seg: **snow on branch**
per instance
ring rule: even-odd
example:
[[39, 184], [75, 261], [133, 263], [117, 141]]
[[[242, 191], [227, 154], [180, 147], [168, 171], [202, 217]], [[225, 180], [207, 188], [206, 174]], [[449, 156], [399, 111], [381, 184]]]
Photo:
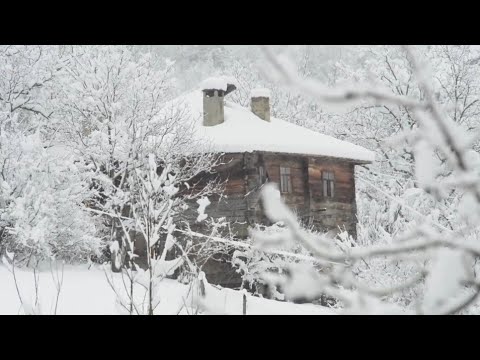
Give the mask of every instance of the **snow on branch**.
[[[480, 258], [480, 253], [474, 233], [477, 227], [480, 187], [476, 186], [478, 175], [475, 162], [469, 160], [474, 139], [460, 124], [455, 122], [438, 103], [438, 94], [435, 93], [428, 77], [430, 73], [414, 53], [413, 47], [401, 47], [406, 57], [398, 57], [404, 66], [410, 66], [410, 79], [414, 78], [418, 84], [417, 98], [407, 96], [410, 83], [404, 92], [400, 87], [396, 71], [386, 56], [387, 80], [397, 92], [384, 87], [358, 84], [350, 87], [328, 87], [316, 80], [301, 77], [288, 59], [274, 55], [269, 47], [261, 47], [270, 66], [264, 73], [281, 84], [310, 96], [325, 105], [360, 106], [365, 101], [384, 106], [398, 122], [398, 116], [388, 106], [397, 107], [408, 116], [409, 128], [402, 128], [391, 145], [398, 147], [402, 142], [413, 148], [412, 155], [415, 165], [415, 174], [418, 185], [438, 203], [449, 195], [461, 192], [458, 213], [468, 221], [467, 226], [448, 227], [434, 220], [434, 216], [425, 216], [402, 200], [376, 189], [418, 217], [423, 223], [400, 235], [388, 244], [347, 249], [342, 254], [323, 244], [312, 241], [301, 229], [288, 211], [281, 213], [268, 213], [268, 204], [264, 204], [268, 214], [274, 221], [282, 220], [290, 231], [291, 241], [300, 242], [317, 258], [344, 263], [348, 267], [356, 262], [377, 257], [387, 257], [393, 260], [405, 255], [412, 256], [420, 252], [429, 258], [434, 254], [439, 254], [430, 260], [425, 283], [426, 292], [421, 311], [443, 313], [462, 310], [477, 298], [479, 289], [472, 268], [472, 259]], [[445, 308], [444, 299], [454, 294], [458, 294], [465, 286], [469, 286], [471, 294]], [[332, 268], [329, 277], [338, 284], [349, 285], [349, 277], [344, 270], [341, 276]], [[449, 272], [450, 287], [441, 294], [438, 290], [441, 286], [436, 279], [442, 278], [445, 271]], [[278, 199], [271, 196], [264, 196], [264, 201], [270, 202], [276, 210], [282, 209]], [[371, 293], [368, 289], [356, 286], [357, 291]], [[449, 171], [449, 177], [441, 182], [441, 175]], [[369, 186], [376, 187], [365, 179], [358, 179]], [[472, 105], [464, 105], [467, 110]]]

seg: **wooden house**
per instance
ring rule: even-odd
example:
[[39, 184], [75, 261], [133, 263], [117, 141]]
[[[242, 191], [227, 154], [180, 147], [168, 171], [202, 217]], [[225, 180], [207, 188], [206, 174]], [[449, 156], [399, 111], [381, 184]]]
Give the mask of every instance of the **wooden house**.
[[[268, 89], [256, 89], [251, 92], [251, 108], [245, 108], [229, 101], [228, 94], [236, 89], [234, 83], [225, 78], [212, 78], [205, 81], [200, 89], [183, 96], [180, 101], [199, 122], [196, 135], [214, 151], [223, 154], [223, 164], [217, 168], [217, 176], [226, 181], [226, 187], [223, 196], [212, 196], [205, 213], [214, 218], [225, 217], [238, 238], [246, 238], [249, 225], [268, 223], [259, 200], [260, 190], [265, 182], [277, 182], [282, 197], [304, 224], [325, 232], [336, 232], [341, 228], [356, 236], [356, 226], [355, 165], [372, 163], [375, 154], [365, 148], [274, 118], [270, 114], [270, 97]], [[209, 280], [224, 285], [231, 286], [232, 272], [213, 264], [210, 270], [205, 270]], [[188, 217], [194, 229], [201, 229], [201, 225], [196, 222], [197, 214], [195, 210], [198, 206], [193, 206]]]

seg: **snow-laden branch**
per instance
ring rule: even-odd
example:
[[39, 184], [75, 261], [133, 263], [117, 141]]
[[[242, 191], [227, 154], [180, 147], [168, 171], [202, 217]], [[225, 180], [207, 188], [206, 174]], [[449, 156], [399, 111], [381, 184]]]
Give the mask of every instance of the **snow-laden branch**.
[[[340, 252], [325, 242], [315, 242], [301, 230], [294, 216], [268, 189], [264, 202], [267, 214], [271, 220], [284, 222], [290, 232], [285, 238], [269, 244], [268, 237], [263, 240], [264, 246], [276, 246], [288, 240], [300, 243], [316, 258], [346, 264], [341, 271], [334, 267], [327, 271], [326, 277], [340, 286], [350, 287], [362, 293], [376, 293], [356, 283], [354, 287], [347, 270], [355, 261], [383, 257], [394, 261], [402, 256], [424, 253], [429, 269], [426, 273], [426, 297], [422, 306], [427, 312], [452, 313], [464, 309], [476, 299], [479, 291], [473, 273], [471, 259], [480, 259], [480, 248], [477, 244], [477, 234], [480, 206], [480, 190], [475, 181], [478, 177], [476, 163], [471, 160], [471, 147], [477, 138], [469, 135], [462, 126], [463, 117], [478, 101], [468, 97], [471, 90], [469, 79], [462, 78], [467, 72], [459, 73], [463, 54], [452, 60], [450, 50], [446, 49], [446, 61], [452, 69], [454, 91], [450, 93], [444, 80], [438, 79], [443, 89], [456, 103], [452, 114], [453, 120], [447, 114], [448, 109], [441, 107], [438, 102], [441, 95], [433, 89], [429, 73], [414, 54], [412, 47], [403, 46], [403, 55], [396, 54], [392, 61], [388, 54], [384, 58], [386, 69], [384, 73], [378, 72], [381, 79], [387, 82], [388, 88], [369, 85], [331, 88], [316, 80], [302, 78], [288, 60], [274, 55], [270, 48], [263, 46], [263, 51], [270, 66], [266, 72], [281, 84], [312, 97], [325, 105], [336, 104], [344, 106], [361, 105], [363, 101], [381, 105], [387, 109], [387, 113], [372, 112], [374, 117], [366, 117], [369, 123], [363, 124], [358, 130], [369, 129], [372, 123], [378, 125], [378, 130], [372, 134], [372, 138], [393, 170], [398, 171], [397, 166], [390, 157], [391, 149], [386, 149], [379, 145], [382, 134], [393, 135], [389, 146], [403, 147], [405, 164], [410, 167], [401, 176], [415, 175], [416, 181], [431, 202], [443, 202], [431, 210], [436, 212], [427, 216], [406, 202], [376, 186], [362, 177], [359, 181], [385, 196], [387, 200], [396, 203], [395, 218], [400, 213], [400, 209], [405, 209], [421, 223], [410, 229], [386, 244], [344, 249]], [[446, 310], [439, 307], [443, 300], [463, 287], [470, 286], [472, 293], [452, 305]], [[382, 120], [390, 116], [399, 130], [386, 132], [382, 128]], [[456, 208], [439, 217], [438, 210], [446, 208], [446, 204]], [[355, 113], [362, 117], [367, 108], [359, 106]], [[441, 274], [445, 275], [443, 292], [439, 291]], [[381, 289], [377, 294], [387, 294], [394, 289]], [[460, 98], [465, 111], [457, 111]], [[405, 199], [413, 199], [412, 191]], [[324, 291], [332, 289], [323, 286]], [[408, 82], [405, 87], [402, 81]]]

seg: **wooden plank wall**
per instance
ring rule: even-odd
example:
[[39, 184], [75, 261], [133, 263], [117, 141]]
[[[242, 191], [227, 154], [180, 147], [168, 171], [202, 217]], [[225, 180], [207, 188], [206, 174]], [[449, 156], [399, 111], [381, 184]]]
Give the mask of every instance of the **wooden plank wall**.
[[[254, 153], [227, 154], [223, 158], [225, 164], [218, 167], [216, 176], [223, 180], [228, 180], [222, 197], [216, 196], [210, 197], [211, 204], [206, 209], [209, 216], [216, 218], [225, 217], [231, 224], [230, 230], [234, 232], [240, 238], [248, 237], [248, 228], [257, 224], [270, 224], [264, 213], [260, 199], [260, 192], [262, 184], [259, 174], [259, 166], [264, 166], [269, 181], [279, 184], [280, 180], [280, 166], [291, 167], [292, 193], [281, 194], [287, 205], [295, 212], [297, 216], [305, 225], [309, 225], [320, 231], [332, 231], [337, 232], [338, 226], [344, 226], [352, 235], [356, 237], [356, 210], [355, 197], [354, 164], [336, 159], [296, 155], [252, 152]], [[205, 268], [210, 281], [228, 286], [239, 286], [241, 280], [237, 274], [232, 272], [229, 264], [212, 260], [205, 264]], [[324, 170], [333, 171], [335, 175], [335, 195], [334, 199], [323, 197], [323, 190], [321, 174]], [[193, 203], [191, 207], [183, 216], [191, 225], [192, 229], [205, 234], [208, 230], [201, 224], [196, 223], [198, 205]], [[320, 211], [324, 207], [328, 211]]]
[[[349, 162], [331, 158], [269, 153], [262, 155], [270, 181], [280, 184], [280, 166], [291, 167], [292, 193], [281, 194], [286, 203], [297, 215], [300, 220], [306, 225], [314, 225], [319, 231], [338, 230], [338, 226], [345, 227], [352, 235], [356, 236], [356, 215], [355, 192], [354, 164]], [[333, 171], [335, 175], [335, 194], [334, 198], [323, 197], [322, 171]]]
[[291, 172], [292, 192], [282, 194], [282, 196], [288, 206], [302, 218], [308, 215], [309, 209], [309, 205], [308, 172], [307, 164], [304, 157], [285, 154], [265, 154], [263, 157], [267, 172], [270, 181], [278, 184], [280, 189], [280, 167], [289, 167]]
[[[349, 162], [337, 159], [277, 153], [268, 153], [254, 152], [241, 154], [228, 154], [223, 156], [224, 164], [217, 168], [217, 175], [223, 180], [228, 179], [222, 199], [216, 196], [210, 198], [211, 204], [207, 209], [209, 215], [217, 218], [226, 217], [228, 221], [239, 223], [234, 226], [240, 237], [247, 236], [247, 228], [257, 223], [268, 224], [268, 220], [264, 214], [260, 200], [260, 190], [262, 185], [259, 175], [259, 167], [264, 166], [269, 181], [280, 184], [280, 166], [289, 167], [291, 172], [292, 192], [282, 194], [283, 199], [305, 225], [312, 225], [321, 231], [337, 230], [339, 226], [345, 227], [352, 235], [356, 235], [356, 216], [354, 164]], [[334, 198], [323, 197], [322, 171], [333, 171], [335, 175], [335, 194]], [[194, 210], [190, 216], [191, 220], [195, 219], [197, 214], [195, 209], [199, 206], [193, 206]]]
[[[209, 197], [211, 204], [205, 209], [209, 217], [219, 218], [225, 217], [227, 221], [233, 224], [232, 231], [237, 232], [240, 237], [244, 237], [248, 234], [246, 225], [247, 203], [245, 198], [246, 190], [246, 185], [244, 159], [244, 154], [227, 154], [222, 157], [222, 165], [218, 166], [215, 174], [211, 175], [211, 178], [215, 177], [221, 181], [227, 181], [222, 195], [213, 195]], [[204, 228], [202, 224], [196, 223], [198, 204], [192, 203], [189, 209], [183, 213], [183, 218], [190, 223], [192, 228], [196, 231], [203, 232]]]

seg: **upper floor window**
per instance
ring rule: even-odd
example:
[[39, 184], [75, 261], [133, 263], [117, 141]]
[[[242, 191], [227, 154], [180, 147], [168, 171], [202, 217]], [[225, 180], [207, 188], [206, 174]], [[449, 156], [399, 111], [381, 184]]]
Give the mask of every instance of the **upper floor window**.
[[259, 166], [259, 175], [260, 183], [262, 183], [262, 184], [266, 181], [266, 177], [265, 168], [263, 166]]
[[281, 192], [284, 193], [288, 193], [292, 192], [292, 191], [291, 177], [290, 168], [286, 167], [280, 167], [280, 184]]
[[323, 196], [326, 197], [334, 197], [334, 187], [335, 182], [334, 173], [330, 171], [322, 171], [323, 192]]

